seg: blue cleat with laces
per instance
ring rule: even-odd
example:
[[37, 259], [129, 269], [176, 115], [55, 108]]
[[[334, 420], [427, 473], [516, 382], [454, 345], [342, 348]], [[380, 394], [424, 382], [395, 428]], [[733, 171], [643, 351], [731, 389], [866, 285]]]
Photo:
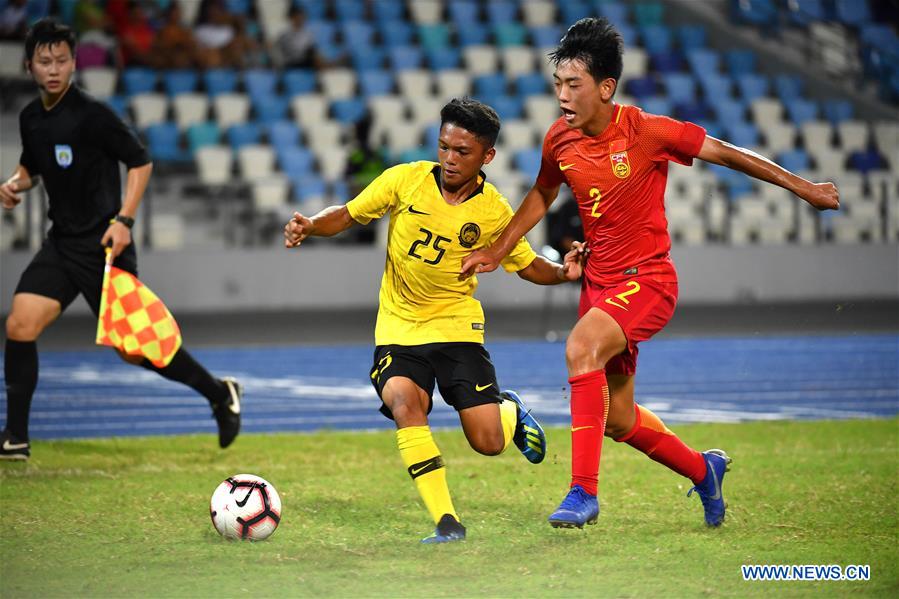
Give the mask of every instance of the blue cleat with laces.
[[514, 402], [517, 406], [518, 421], [513, 438], [514, 443], [525, 457], [532, 463], [537, 464], [543, 461], [546, 453], [546, 437], [543, 428], [524, 406], [523, 402], [516, 392], [509, 390], [504, 390], [499, 394], [503, 399]]
[[464, 526], [450, 514], [444, 514], [439, 521], [433, 534], [420, 541], [425, 544], [431, 544], [444, 543], [464, 540], [466, 536], [466, 530]]
[[554, 513], [549, 516], [548, 521], [554, 528], [583, 528], [584, 524], [592, 525], [597, 523], [600, 508], [597, 496], [589, 494], [579, 485], [574, 485]]
[[707, 472], [703, 481], [688, 491], [688, 498], [695, 490], [698, 494], [704, 507], [704, 515], [707, 526], [712, 527], [719, 527], [725, 517], [726, 503], [723, 497], [721, 486], [725, 473], [730, 470], [731, 458], [721, 449], [711, 449], [702, 453], [707, 466]]

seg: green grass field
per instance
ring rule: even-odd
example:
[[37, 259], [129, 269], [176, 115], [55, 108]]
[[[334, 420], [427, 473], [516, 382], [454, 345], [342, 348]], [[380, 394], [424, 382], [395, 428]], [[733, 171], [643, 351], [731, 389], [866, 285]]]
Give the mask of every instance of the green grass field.
[[[789, 596], [899, 596], [899, 419], [833, 422], [787, 422], [676, 427], [682, 438], [697, 448], [724, 447], [735, 460], [723, 487], [729, 503], [727, 522], [718, 530], [704, 527], [699, 498], [685, 498], [689, 483], [624, 445], [606, 442], [603, 458], [600, 524], [580, 530], [552, 530], [545, 518], [563, 496], [568, 476], [569, 433], [563, 429], [549, 429], [550, 456], [541, 466], [531, 466], [515, 450], [494, 459], [474, 454], [459, 431], [437, 433], [456, 506], [470, 534], [464, 543], [427, 547], [418, 543], [433, 527], [399, 458], [392, 433], [322, 433], [311, 435], [244, 435], [227, 452], [218, 451], [211, 436], [36, 442], [30, 463], [0, 463], [0, 597], [463, 596], [706, 597]], [[269, 540], [258, 543], [223, 541], [212, 528], [208, 515], [209, 496], [223, 478], [243, 471], [263, 476], [278, 488], [285, 506], [281, 527]], [[871, 580], [864, 582], [745, 582], [739, 569], [742, 564], [870, 564]]]

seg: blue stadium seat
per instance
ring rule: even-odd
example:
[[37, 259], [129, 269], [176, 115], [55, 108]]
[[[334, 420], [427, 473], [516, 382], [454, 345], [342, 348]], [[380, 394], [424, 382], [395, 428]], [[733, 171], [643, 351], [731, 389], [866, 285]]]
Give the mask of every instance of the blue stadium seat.
[[662, 24], [644, 26], [639, 29], [643, 47], [651, 54], [656, 53], [668, 52], [673, 47], [673, 35], [670, 28]]
[[829, 16], [824, 4], [823, 0], [792, 0], [786, 3], [786, 6], [790, 23], [802, 27], [807, 27], [812, 23], [827, 20]]
[[390, 21], [406, 21], [405, 10], [405, 3], [392, 0], [376, 0], [372, 5], [372, 15], [376, 22], [380, 23]]
[[311, 32], [317, 45], [333, 45], [337, 43], [337, 27], [335, 23], [323, 20], [307, 20], [306, 25], [307, 29]]
[[308, 21], [321, 20], [325, 19], [328, 3], [322, 2], [319, 0], [293, 0], [293, 5], [294, 5], [302, 9], [306, 15]]
[[460, 68], [461, 64], [461, 53], [459, 49], [450, 47], [439, 49], [427, 49], [425, 52], [426, 65], [430, 70], [435, 71]]
[[632, 47], [637, 45], [639, 41], [638, 33], [636, 28], [627, 24], [615, 24], [616, 28], [624, 41], [626, 47]]
[[785, 103], [791, 100], [799, 98], [803, 95], [804, 83], [802, 77], [790, 75], [777, 75], [774, 79], [774, 86], [777, 96]]
[[533, 95], [548, 94], [552, 92], [549, 81], [543, 73], [531, 73], [519, 75], [514, 82], [515, 93], [521, 97], [525, 97]]
[[287, 117], [289, 102], [286, 96], [273, 95], [261, 97], [251, 97], [251, 103], [257, 119], [260, 123], [265, 124], [275, 121], [282, 120]]
[[866, 174], [870, 171], [875, 170], [880, 170], [888, 168], [896, 165], [889, 165], [875, 148], [868, 148], [870, 149], [856, 151], [850, 154], [847, 163], [850, 169], [856, 170]]
[[743, 123], [747, 121], [746, 112], [746, 104], [744, 101], [732, 99], [716, 99], [713, 103], [718, 122], [722, 124], [733, 123]]
[[250, 122], [232, 125], [226, 132], [226, 137], [230, 146], [235, 151], [246, 145], [259, 143], [262, 135], [262, 129], [258, 123]]
[[451, 0], [447, 6], [450, 21], [455, 25], [458, 31], [460, 31], [468, 26], [481, 20], [480, 13], [479, 3], [472, 0]]
[[522, 98], [511, 95], [499, 95], [485, 101], [495, 109], [501, 121], [520, 119], [523, 117], [524, 107]]
[[278, 76], [275, 71], [264, 69], [251, 69], [244, 72], [243, 79], [244, 87], [251, 99], [259, 97], [264, 97], [274, 95], [276, 91]]
[[542, 26], [535, 26], [530, 28], [530, 34], [532, 45], [538, 48], [556, 47], [566, 31], [563, 27], [556, 25], [546, 25]]
[[651, 69], [656, 71], [662, 74], [679, 72], [684, 69], [685, 61], [683, 55], [679, 50], [671, 49], [671, 50], [650, 54], [650, 63]]
[[681, 49], [685, 52], [692, 50], [706, 47], [707, 39], [707, 32], [704, 26], [700, 25], [685, 25], [677, 28], [677, 38]]
[[249, 16], [252, 0], [225, 0], [224, 4], [227, 11], [233, 14], [245, 16]]
[[189, 69], [164, 70], [162, 75], [163, 81], [163, 86], [166, 92], [170, 96], [174, 96], [183, 93], [188, 93], [197, 91], [199, 84], [199, 72]]
[[294, 186], [294, 200], [300, 203], [321, 198], [325, 196], [327, 192], [327, 184], [322, 178], [309, 172], [306, 173], [288, 174]]
[[847, 25], [859, 27], [871, 21], [871, 16], [867, 0], [834, 0], [834, 15], [837, 20]]
[[807, 100], [800, 98], [796, 98], [787, 102], [784, 102], [789, 120], [799, 127], [807, 121], [816, 120], [818, 116], [818, 106], [816, 102], [811, 100]]
[[395, 46], [388, 49], [388, 54], [391, 66], [395, 70], [417, 69], [421, 67], [423, 63], [423, 51], [417, 46]]
[[283, 77], [283, 84], [286, 94], [291, 97], [296, 95], [314, 93], [317, 87], [317, 81], [315, 71], [311, 69], [291, 69], [284, 72]]
[[392, 93], [394, 86], [394, 79], [392, 71], [384, 70], [366, 70], [358, 73], [358, 79], [360, 91], [366, 98], [374, 96], [385, 95]]
[[647, 76], [648, 77], [635, 78], [628, 80], [625, 85], [625, 92], [630, 95], [640, 100], [646, 97], [658, 95], [658, 87], [653, 77]]
[[538, 148], [518, 150], [513, 157], [513, 164], [516, 169], [528, 176], [535, 177], [539, 172], [542, 160], [542, 149]]
[[697, 48], [687, 51], [686, 58], [692, 72], [699, 76], [709, 73], [718, 73], [720, 70], [720, 55], [716, 50]]
[[456, 30], [459, 46], [463, 47], [475, 45], [485, 45], [489, 44], [490, 36], [490, 29], [484, 24], [474, 22]]
[[434, 150], [430, 148], [419, 147], [404, 150], [398, 153], [394, 158], [395, 162], [400, 163], [414, 162], [426, 160], [430, 161], [434, 161]]
[[476, 76], [473, 81], [474, 94], [479, 97], [488, 97], [504, 95], [507, 89], [507, 81], [505, 75], [501, 73], [495, 73]]
[[804, 171], [810, 169], [811, 165], [811, 161], [806, 151], [799, 148], [780, 153], [777, 157], [776, 162], [784, 168], [794, 173]]
[[403, 21], [384, 21], [379, 23], [379, 34], [382, 44], [387, 48], [411, 46], [415, 41], [415, 29], [411, 24]]
[[[343, 22], [340, 27], [341, 35], [345, 46], [351, 50], [355, 48], [369, 48], [374, 44], [375, 32], [375, 27], [371, 24], [366, 22], [355, 20]], [[361, 14], [355, 18], [361, 18]]]
[[36, 21], [49, 15], [51, 0], [29, 0], [26, 4], [26, 19], [29, 24], [32, 24]]
[[279, 148], [290, 147], [298, 145], [300, 141], [300, 130], [297, 124], [292, 121], [284, 119], [285, 120], [272, 121], [264, 126], [269, 143], [275, 148], [277, 153]]
[[835, 99], [830, 100], [825, 100], [822, 107], [823, 115], [831, 124], [836, 125], [846, 120], [851, 120], [854, 116], [854, 106], [849, 100]]
[[662, 3], [657, 1], [649, 1], [647, 2], [639, 2], [633, 5], [633, 12], [634, 20], [638, 26], [655, 25], [664, 23], [664, 8]]
[[236, 71], [232, 69], [222, 68], [220, 69], [210, 69], [203, 72], [202, 76], [207, 94], [213, 97], [223, 93], [230, 93], [236, 91], [238, 80], [238, 76]]
[[737, 87], [740, 97], [747, 103], [768, 95], [769, 91], [769, 81], [766, 76], [758, 74], [745, 74], [736, 78]]
[[364, 118], [368, 111], [365, 99], [361, 98], [347, 98], [333, 101], [331, 104], [331, 115], [335, 120], [344, 125], [355, 124]]
[[697, 95], [696, 88], [696, 81], [692, 75], [683, 73], [673, 73], [662, 76], [667, 95], [673, 103], [680, 103], [691, 102], [695, 100]]
[[703, 127], [706, 131], [706, 135], [721, 139], [724, 134], [723, 128], [716, 122], [709, 119], [693, 121], [696, 125]]
[[157, 79], [157, 72], [152, 69], [140, 67], [132, 67], [124, 70], [122, 77], [123, 87], [125, 95], [129, 97], [135, 94], [142, 93], [146, 93], [155, 91]]
[[593, 8], [588, 4], [579, 0], [567, 0], [563, 2], [557, 2], [560, 6], [561, 21], [563, 26], [567, 28], [569, 26], [582, 18], [594, 16]]
[[752, 179], [744, 174], [726, 167], [715, 164], [709, 164], [708, 167], [715, 177], [718, 182], [722, 184], [727, 191], [728, 196], [731, 201], [735, 201], [740, 197], [754, 191], [754, 184]]
[[494, 38], [497, 45], [501, 47], [524, 45], [526, 43], [528, 31], [523, 25], [515, 22], [494, 24], [492, 28]]
[[606, 17], [610, 22], [616, 26], [631, 23], [629, 5], [613, 1], [603, 0], [596, 0], [594, 3], [594, 8], [598, 15]]
[[287, 146], [276, 148], [276, 153], [278, 162], [280, 169], [292, 179], [297, 176], [301, 176], [314, 173], [315, 171], [315, 160], [311, 151], [306, 148], [298, 146]]
[[721, 122], [725, 132], [726, 140], [733, 144], [738, 146], [751, 148], [759, 145], [760, 138], [758, 129], [754, 124], [746, 122], [736, 122], [732, 123], [726, 122]]
[[173, 122], [165, 122], [151, 125], [145, 130], [148, 150], [153, 161], [166, 162], [184, 162], [190, 160], [190, 154], [180, 146], [178, 126]]
[[645, 112], [658, 115], [669, 115], [673, 114], [673, 104], [668, 98], [661, 96], [650, 96], [642, 99], [639, 103], [640, 108]]
[[706, 100], [712, 102], [730, 98], [732, 94], [733, 83], [730, 77], [715, 73], [711, 73], [697, 77], [701, 89]]
[[418, 37], [420, 45], [426, 50], [440, 50], [450, 47], [450, 32], [448, 27], [444, 24], [424, 24], [418, 26]]
[[754, 51], [746, 49], [740, 50], [729, 50], [725, 52], [725, 61], [728, 73], [732, 76], [736, 77], [741, 75], [756, 72], [757, 56]]
[[731, 3], [734, 15], [737, 20], [746, 23], [759, 26], [766, 26], [775, 25], [778, 17], [777, 8], [773, 0], [732, 0]]
[[674, 114], [679, 120], [692, 122], [705, 121], [710, 117], [711, 111], [709, 107], [704, 101], [696, 99], [692, 101], [682, 102], [676, 104]]
[[364, 48], [352, 48], [350, 52], [353, 67], [358, 71], [362, 72], [381, 69], [384, 67], [386, 60], [386, 51], [379, 47], [366, 47]]
[[336, 2], [332, 2], [337, 19], [342, 22], [355, 21], [364, 18], [365, 14], [365, 2], [362, 0], [336, 0]]
[[439, 123], [433, 123], [428, 125], [424, 129], [424, 144], [426, 148], [438, 148], [439, 136], [441, 127]]
[[221, 138], [221, 132], [217, 124], [213, 122], [205, 122], [191, 125], [187, 130], [186, 137], [191, 154], [201, 147], [218, 144]]
[[509, 23], [518, 21], [518, 7], [515, 2], [508, 0], [488, 0], [485, 10], [488, 22], [495, 25], [498, 24]]
[[105, 99], [104, 102], [121, 118], [127, 121], [129, 119], [128, 112], [128, 99], [121, 95], [114, 95]]

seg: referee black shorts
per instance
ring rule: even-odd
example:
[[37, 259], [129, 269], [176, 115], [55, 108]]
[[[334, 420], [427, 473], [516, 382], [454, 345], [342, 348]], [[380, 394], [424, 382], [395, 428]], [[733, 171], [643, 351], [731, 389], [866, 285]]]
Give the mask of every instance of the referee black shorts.
[[[482, 344], [471, 342], [446, 342], [411, 346], [393, 345], [376, 346], [374, 353], [374, 362], [371, 372], [371, 381], [380, 398], [386, 381], [395, 376], [407, 377], [427, 393], [430, 399], [428, 414], [433, 406], [433, 393], [435, 380], [445, 402], [457, 411], [484, 404], [501, 402], [495, 370], [488, 353]], [[380, 410], [387, 418], [393, 418], [389, 408], [382, 403]]]
[[[54, 299], [60, 302], [64, 311], [81, 292], [94, 314], [98, 314], [102, 289], [105, 261], [105, 250], [100, 244], [101, 235], [73, 237], [48, 237], [20, 277], [15, 293], [30, 293]], [[137, 262], [134, 244], [130, 244], [117, 258], [114, 263], [116, 267], [137, 275]]]

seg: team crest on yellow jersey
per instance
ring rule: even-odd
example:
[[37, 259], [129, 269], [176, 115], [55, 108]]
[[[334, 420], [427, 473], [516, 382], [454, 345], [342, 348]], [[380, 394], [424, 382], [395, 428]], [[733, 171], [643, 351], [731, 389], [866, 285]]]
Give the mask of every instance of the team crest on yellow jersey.
[[626, 140], [621, 139], [610, 142], [610, 159], [612, 166], [613, 174], [617, 177], [623, 179], [628, 177], [630, 173], [630, 169], [626, 147]]
[[476, 223], [470, 222], [463, 225], [460, 231], [458, 238], [461, 245], [466, 248], [472, 248], [479, 239], [481, 233], [480, 228]]

